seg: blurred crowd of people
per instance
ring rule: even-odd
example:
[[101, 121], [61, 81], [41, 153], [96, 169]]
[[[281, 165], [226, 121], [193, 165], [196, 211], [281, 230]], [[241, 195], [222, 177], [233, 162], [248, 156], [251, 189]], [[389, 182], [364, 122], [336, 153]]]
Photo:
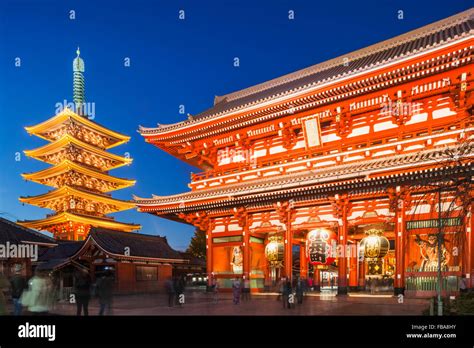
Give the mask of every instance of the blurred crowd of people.
[[365, 286], [365, 290], [373, 294], [380, 292], [389, 292], [393, 290], [393, 278], [388, 277], [384, 277], [382, 278], [370, 278], [366, 279]]
[[297, 277], [292, 281], [283, 277], [280, 283], [279, 295], [277, 300], [281, 300], [284, 308], [290, 309], [295, 307], [295, 304], [303, 304], [304, 294], [306, 292], [310, 289], [310, 285], [307, 280]]
[[[59, 287], [48, 271], [37, 269], [34, 274], [30, 279], [23, 275], [21, 265], [16, 265], [12, 276], [8, 279], [4, 274], [0, 272], [0, 315], [6, 315], [10, 314], [7, 309], [7, 298], [6, 293], [9, 293], [13, 304], [13, 315], [18, 316], [26, 312], [31, 315], [47, 315], [59, 300]], [[78, 270], [74, 274], [74, 287], [69, 299], [65, 299], [72, 303], [76, 303], [77, 313], [78, 317], [82, 314], [86, 316], [89, 314], [88, 307], [90, 299], [94, 296], [98, 297], [100, 306], [99, 315], [106, 313], [111, 314], [114, 280], [112, 272], [106, 271], [99, 274], [95, 283], [92, 283], [90, 276], [87, 272]]]
[[87, 272], [76, 271], [75, 276], [75, 284], [73, 294], [77, 310], [76, 314], [79, 316], [83, 315], [88, 317], [89, 313], [88, 308], [91, 297], [95, 296], [98, 297], [100, 309], [98, 315], [112, 314], [112, 304], [114, 285], [114, 281], [113, 272], [109, 271], [101, 272], [97, 278], [95, 283], [92, 283], [90, 276]]
[[13, 304], [13, 315], [21, 315], [25, 307], [31, 315], [43, 315], [49, 313], [54, 301], [54, 288], [53, 284], [47, 272], [37, 270], [34, 276], [28, 280], [22, 273], [22, 266], [16, 265], [12, 276], [9, 280], [0, 272], [0, 315], [8, 315], [7, 306], [7, 298], [4, 293], [10, 290], [10, 294]]
[[[308, 281], [297, 277], [292, 282], [283, 277], [279, 284], [279, 293], [278, 300], [282, 300], [284, 308], [291, 308], [294, 303], [303, 304], [303, 297], [305, 292], [309, 291], [312, 286], [312, 280]], [[251, 288], [250, 279], [237, 277], [232, 280], [232, 299], [234, 304], [237, 305], [241, 303], [241, 301], [250, 301], [251, 297]], [[213, 298], [214, 298], [213, 302], [217, 304], [219, 297], [219, 284], [216, 278], [212, 278], [211, 281], [211, 290], [214, 294]]]
[[172, 307], [176, 305], [181, 306], [185, 304], [184, 291], [185, 291], [186, 283], [184, 276], [176, 277], [169, 277], [165, 282], [165, 289], [168, 296], [168, 307]]

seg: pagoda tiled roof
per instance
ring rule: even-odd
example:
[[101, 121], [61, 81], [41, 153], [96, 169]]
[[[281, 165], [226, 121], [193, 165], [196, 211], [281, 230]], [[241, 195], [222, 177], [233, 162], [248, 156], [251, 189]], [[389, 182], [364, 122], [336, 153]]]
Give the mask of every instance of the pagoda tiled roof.
[[120, 133], [109, 129], [103, 126], [98, 123], [76, 113], [68, 108], [64, 108], [62, 111], [45, 121], [39, 124], [32, 126], [25, 127], [28, 133], [34, 134], [46, 140], [51, 141], [54, 139], [49, 139], [43, 136], [42, 133], [54, 129], [68, 121], [73, 120], [100, 133], [116, 139], [118, 140], [112, 144], [106, 147], [111, 148], [122, 144], [129, 141], [130, 137], [126, 135]]
[[32, 181], [41, 183], [41, 180], [52, 177], [63, 175], [72, 171], [75, 171], [88, 176], [108, 182], [117, 183], [117, 189], [132, 186], [135, 184], [136, 180], [134, 180], [116, 177], [91, 167], [89, 168], [83, 165], [70, 160], [65, 160], [51, 167], [46, 168], [36, 172], [31, 173], [27, 173], [21, 174], [24, 179]]
[[20, 197], [19, 200], [24, 203], [27, 203], [40, 206], [41, 202], [43, 204], [48, 201], [52, 200], [56, 200], [61, 198], [70, 196], [87, 198], [95, 201], [102, 202], [115, 206], [117, 210], [111, 210], [113, 212], [126, 209], [130, 209], [136, 206], [132, 201], [128, 200], [123, 200], [114, 198], [107, 194], [98, 192], [91, 192], [80, 187], [74, 187], [65, 185], [60, 187], [42, 194], [34, 196], [30, 196]]
[[89, 144], [81, 140], [80, 140], [69, 134], [67, 134], [56, 140], [33, 150], [27, 150], [23, 152], [28, 156], [39, 159], [43, 156], [52, 153], [59, 151], [63, 149], [68, 146], [74, 146], [81, 149], [88, 151], [104, 158], [108, 158], [120, 163], [112, 168], [108, 168], [108, 170], [118, 167], [122, 165], [130, 164], [133, 160], [130, 158], [123, 157], [104, 150], [98, 147]]
[[[215, 98], [214, 106], [181, 122], [169, 125], [161, 125], [155, 128], [140, 127], [141, 135], [156, 134], [191, 125], [248, 107], [255, 105], [331, 82], [335, 82], [339, 80], [396, 62], [406, 58], [447, 44], [471, 36], [474, 31], [474, 7], [463, 12], [420, 28], [370, 46], [277, 78], [254, 86]], [[344, 64], [347, 60], [348, 64]]]
[[76, 222], [94, 226], [99, 226], [108, 227], [116, 229], [121, 229], [130, 232], [141, 228], [141, 225], [116, 221], [112, 218], [101, 216], [96, 216], [83, 214], [76, 212], [63, 211], [56, 214], [52, 214], [42, 219], [34, 220], [27, 220], [19, 221], [17, 223], [29, 228], [46, 229], [45, 227], [52, 226], [68, 222]]

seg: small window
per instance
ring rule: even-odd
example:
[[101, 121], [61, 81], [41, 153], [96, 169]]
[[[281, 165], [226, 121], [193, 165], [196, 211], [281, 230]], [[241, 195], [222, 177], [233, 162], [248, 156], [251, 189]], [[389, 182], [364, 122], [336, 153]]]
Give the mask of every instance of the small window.
[[218, 243], [235, 242], [241, 242], [242, 240], [242, 236], [230, 236], [226, 237], [217, 237], [213, 238], [213, 243], [217, 244]]
[[250, 242], [253, 243], [264, 244], [264, 239], [252, 236], [250, 236]]

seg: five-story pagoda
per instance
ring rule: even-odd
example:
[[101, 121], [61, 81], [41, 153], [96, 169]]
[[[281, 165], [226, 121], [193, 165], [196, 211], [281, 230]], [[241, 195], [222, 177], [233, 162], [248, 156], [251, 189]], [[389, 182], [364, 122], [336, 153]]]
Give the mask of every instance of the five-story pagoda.
[[20, 197], [21, 202], [53, 210], [55, 212], [39, 220], [18, 221], [22, 226], [52, 232], [57, 239], [74, 240], [83, 240], [87, 235], [91, 227], [100, 227], [129, 232], [139, 229], [140, 225], [119, 222], [105, 215], [135, 207], [135, 203], [112, 198], [109, 192], [134, 185], [136, 181], [115, 177], [108, 174], [109, 170], [130, 164], [132, 159], [106, 152], [111, 148], [127, 142], [130, 137], [108, 129], [91, 120], [84, 111], [86, 106], [84, 88], [84, 61], [79, 57], [80, 53], [78, 48], [77, 55], [73, 62], [73, 98], [76, 112], [66, 108], [41, 124], [25, 128], [29, 134], [33, 134], [48, 141], [48, 144], [33, 150], [25, 151], [26, 155], [54, 166], [36, 172], [22, 175], [25, 179], [55, 188], [44, 194], [28, 197]]

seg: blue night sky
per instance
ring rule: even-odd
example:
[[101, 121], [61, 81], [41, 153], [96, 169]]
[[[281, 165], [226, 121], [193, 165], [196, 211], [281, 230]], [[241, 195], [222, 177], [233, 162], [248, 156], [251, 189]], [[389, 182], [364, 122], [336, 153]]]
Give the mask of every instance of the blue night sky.
[[[51, 188], [22, 180], [20, 173], [41, 170], [49, 165], [22, 156], [20, 161], [15, 161], [15, 153], [45, 145], [44, 140], [27, 134], [23, 127], [39, 123], [54, 115], [56, 104], [72, 98], [72, 62], [78, 45], [86, 65], [86, 100], [95, 103], [96, 122], [133, 137], [129, 143], [111, 150], [119, 155], [129, 152], [134, 159], [132, 166], [112, 170], [111, 175], [136, 179], [137, 186], [113, 192], [114, 197], [130, 200], [133, 193], [142, 197], [171, 194], [186, 191], [191, 171], [200, 171], [148, 144], [137, 132], [138, 125], [152, 127], [159, 123], [168, 124], [183, 120], [186, 116], [179, 113], [179, 105], [185, 105], [186, 113], [196, 114], [210, 107], [214, 97], [253, 85], [395, 36], [470, 8], [470, 1], [411, 0], [407, 1], [378, 0], [370, 1], [229, 1], [162, 1], [140, 0], [119, 1], [25, 0], [0, 0], [0, 98], [1, 136], [0, 215], [12, 220], [42, 218], [49, 210], [20, 204], [17, 197], [44, 193]], [[166, 235], [171, 246], [185, 250], [194, 231], [193, 227], [131, 210], [115, 214], [117, 220], [143, 224], [142, 233]], [[295, 20], [288, 20], [288, 10], [295, 10]], [[240, 68], [233, 67], [234, 56], [240, 58]], [[397, 10], [404, 10], [404, 20], [397, 19]], [[185, 20], [178, 20], [179, 10], [185, 10]], [[130, 67], [123, 66], [125, 57], [130, 58]], [[21, 67], [15, 67], [15, 58], [21, 58]], [[75, 20], [69, 18], [71, 9], [75, 11]]]

